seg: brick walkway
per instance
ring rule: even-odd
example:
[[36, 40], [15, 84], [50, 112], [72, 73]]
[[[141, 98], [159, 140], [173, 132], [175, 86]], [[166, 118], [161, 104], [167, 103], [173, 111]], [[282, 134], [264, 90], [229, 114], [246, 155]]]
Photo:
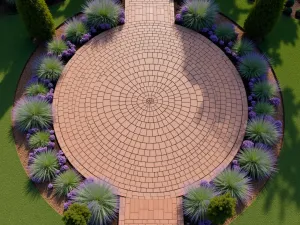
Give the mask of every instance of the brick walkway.
[[102, 33], [80, 49], [67, 65], [55, 91], [54, 102], [55, 129], [60, 146], [74, 167], [85, 177], [97, 177], [108, 181], [117, 188], [121, 196], [120, 224], [181, 224], [182, 215], [180, 198], [186, 186], [202, 180], [210, 180], [223, 168], [227, 166], [237, 153], [244, 135], [247, 118], [247, 107], [246, 94], [240, 77], [234, 66], [221, 50], [203, 36], [185, 28], [174, 25], [174, 8], [171, 0], [126, 0], [126, 16], [127, 22], [124, 26]]

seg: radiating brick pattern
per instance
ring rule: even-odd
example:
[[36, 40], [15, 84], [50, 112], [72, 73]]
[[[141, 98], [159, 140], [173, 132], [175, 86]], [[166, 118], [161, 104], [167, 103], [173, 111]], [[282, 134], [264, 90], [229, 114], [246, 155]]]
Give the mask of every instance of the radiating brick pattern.
[[[59, 144], [73, 166], [85, 177], [96, 177], [106, 180], [116, 187], [123, 200], [123, 217], [120, 213], [120, 221], [124, 224], [179, 224], [182, 212], [178, 213], [179, 204], [176, 199], [184, 193], [185, 187], [201, 180], [210, 180], [223, 168], [227, 166], [237, 153], [244, 135], [247, 119], [247, 105], [246, 96], [242, 81], [235, 67], [221, 50], [203, 36], [190, 30], [173, 24], [169, 11], [173, 11], [173, 4], [168, 0], [158, 1], [126, 0], [126, 17], [127, 21], [125, 25], [100, 34], [88, 43], [81, 47], [65, 68], [56, 88], [53, 107], [54, 113], [54, 126]], [[152, 200], [172, 203], [172, 212], [160, 206], [157, 213], [151, 209]], [[165, 17], [156, 16], [164, 14], [160, 9], [165, 7], [170, 10], [165, 10]], [[145, 205], [149, 208], [135, 208], [135, 204]], [[151, 12], [145, 18], [143, 10]], [[139, 210], [147, 212], [141, 215]], [[154, 216], [163, 214], [163, 218]]]

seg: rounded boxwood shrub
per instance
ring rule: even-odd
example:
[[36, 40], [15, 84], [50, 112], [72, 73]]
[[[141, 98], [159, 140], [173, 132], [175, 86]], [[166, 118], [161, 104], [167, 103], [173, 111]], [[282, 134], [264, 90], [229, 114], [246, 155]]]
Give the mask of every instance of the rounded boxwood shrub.
[[257, 147], [248, 148], [241, 151], [237, 156], [238, 161], [241, 169], [247, 173], [251, 178], [256, 179], [261, 179], [269, 177], [275, 170], [275, 156], [269, 151], [259, 146], [255, 146]]
[[87, 179], [77, 188], [73, 190], [74, 194], [72, 198], [72, 202], [82, 204], [88, 206], [89, 209], [92, 215], [89, 221], [89, 224], [94, 225], [102, 224], [106, 224], [110, 222], [115, 219], [118, 211], [118, 198], [113, 192], [111, 188], [108, 184], [103, 182], [99, 180], [95, 180]]
[[234, 40], [236, 37], [236, 35], [233, 24], [229, 23], [220, 23], [216, 28], [215, 33], [219, 40], [228, 41]]
[[254, 51], [254, 46], [253, 42], [247, 39], [243, 38], [244, 39], [238, 39], [234, 44], [232, 49], [239, 55], [242, 56], [250, 53]]
[[89, 220], [91, 216], [91, 212], [89, 210], [87, 206], [78, 204], [72, 204], [68, 209], [68, 210], [64, 212], [63, 217], [62, 219], [65, 224], [66, 225], [87, 225]]
[[246, 34], [252, 38], [259, 39], [263, 38], [269, 33], [270, 33], [273, 28], [277, 22], [281, 14], [282, 8], [283, 10], [284, 2], [286, 0], [256, 0], [254, 6], [251, 10], [244, 24], [244, 28], [246, 32]]
[[42, 182], [49, 181], [54, 178], [59, 167], [58, 161], [56, 155], [53, 151], [47, 151], [36, 155], [31, 165], [29, 165], [29, 168], [31, 179], [35, 181], [36, 182]]
[[254, 111], [256, 114], [256, 115], [260, 116], [264, 116], [268, 115], [271, 116], [275, 114], [275, 110], [274, 106], [267, 102], [260, 102], [256, 103], [254, 107]]
[[83, 9], [83, 11], [85, 14], [87, 18], [87, 25], [90, 27], [98, 28], [100, 26], [106, 24], [110, 25], [110, 27], [114, 27], [118, 25], [120, 13], [121, 13], [121, 8], [120, 4], [116, 3], [116, 1], [110, 0], [93, 0], [86, 3]]
[[251, 191], [252, 189], [250, 185], [250, 179], [242, 172], [238, 170], [226, 169], [220, 173], [213, 181], [216, 191], [220, 193], [221, 194], [225, 194], [229, 193], [231, 197], [235, 198], [240, 201], [242, 202], [246, 202], [249, 198], [251, 195]]
[[246, 129], [246, 137], [252, 141], [262, 143], [271, 146], [275, 144], [278, 140], [280, 136], [280, 132], [275, 124], [270, 121], [260, 117], [250, 120], [249, 122]]
[[57, 81], [60, 76], [62, 72], [64, 67], [62, 62], [56, 57], [50, 56], [45, 56], [47, 57], [43, 57], [38, 64], [37, 69], [37, 76], [40, 78], [46, 79], [50, 79], [52, 81]]
[[218, 7], [213, 0], [192, 0], [190, 1], [186, 1], [186, 3], [182, 6], [181, 11], [183, 21], [183, 25], [189, 28], [191, 28], [197, 31], [201, 30], [203, 28], [209, 28], [214, 24], [218, 11]]
[[48, 90], [48, 89], [44, 84], [40, 83], [33, 83], [29, 85], [26, 88], [25, 94], [29, 96], [35, 96], [40, 94], [43, 95], [47, 94]]
[[73, 170], [67, 170], [56, 177], [54, 181], [53, 186], [55, 189], [55, 194], [59, 196], [66, 196], [70, 191], [78, 186], [81, 180], [80, 176]]
[[208, 207], [208, 217], [212, 222], [212, 223], [216, 225], [220, 225], [224, 224], [226, 220], [236, 215], [236, 199], [232, 198], [229, 193], [224, 195], [218, 196], [217, 196], [212, 199]]
[[66, 25], [64, 34], [65, 34], [66, 39], [70, 41], [75, 44], [79, 44], [83, 36], [88, 32], [86, 26], [83, 22], [79, 20], [74, 18], [75, 19], [70, 20]]
[[260, 81], [262, 82], [255, 83], [253, 87], [253, 92], [258, 99], [263, 101], [267, 101], [276, 95], [277, 89], [277, 88], [274, 84], [270, 83], [267, 81]]
[[47, 47], [48, 52], [53, 54], [55, 55], [59, 55], [63, 53], [63, 51], [67, 50], [68, 48], [67, 44], [62, 40], [60, 39], [53, 39], [52, 41], [48, 42]]
[[54, 26], [54, 22], [51, 14], [45, 2], [45, 0], [17, 0], [17, 9], [21, 16], [30, 35], [32, 37], [42, 41], [51, 39], [54, 33], [55, 28]]
[[45, 100], [41, 99], [37, 97], [25, 97], [18, 101], [15, 106], [13, 112], [13, 117], [17, 127], [22, 131], [26, 131], [32, 128], [36, 128], [43, 129], [48, 128], [52, 123], [52, 112], [51, 105]]
[[184, 195], [183, 204], [184, 214], [189, 217], [192, 221], [197, 222], [204, 219], [205, 215], [206, 215], [207, 209], [211, 199], [215, 196], [215, 193], [213, 188], [209, 186], [201, 186], [199, 187], [194, 187], [190, 188], [185, 196]]
[[259, 77], [268, 73], [268, 64], [264, 56], [254, 52], [252, 52], [241, 57], [241, 59], [238, 65], [238, 69], [242, 77], [246, 78], [247, 79], [255, 78]]
[[283, 11], [283, 14], [287, 16], [291, 16], [292, 12], [292, 8], [288, 7], [285, 7]]
[[50, 133], [46, 131], [38, 131], [30, 137], [28, 143], [30, 148], [35, 149], [35, 148], [46, 147], [48, 145], [49, 141]]

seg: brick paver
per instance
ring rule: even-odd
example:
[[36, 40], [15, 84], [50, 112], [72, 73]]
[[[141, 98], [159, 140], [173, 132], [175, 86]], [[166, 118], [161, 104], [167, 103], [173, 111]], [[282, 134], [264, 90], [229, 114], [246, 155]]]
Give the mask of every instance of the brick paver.
[[[188, 29], [174, 25], [174, 13], [173, 4], [168, 0], [158, 1], [126, 0], [126, 13], [127, 23], [123, 26], [100, 34], [80, 49], [67, 65], [55, 91], [53, 108], [54, 112], [54, 126], [59, 144], [74, 167], [85, 177], [97, 177], [106, 180], [116, 187], [123, 198], [124, 206], [130, 206], [120, 221], [124, 224], [180, 224], [179, 220], [172, 214], [179, 203], [173, 204], [173, 212], [161, 208], [164, 217], [162, 222], [152, 222], [160, 219], [150, 209], [152, 200], [164, 199], [177, 202], [176, 197], [181, 196], [186, 186], [201, 180], [210, 180], [223, 168], [227, 166], [237, 153], [244, 135], [247, 119], [247, 106], [246, 95], [242, 81], [235, 67], [220, 49], [204, 37]], [[136, 201], [143, 206], [146, 200], [149, 208], [138, 208], [148, 213], [144, 216], [132, 208]], [[139, 218], [134, 218], [137, 212]]]

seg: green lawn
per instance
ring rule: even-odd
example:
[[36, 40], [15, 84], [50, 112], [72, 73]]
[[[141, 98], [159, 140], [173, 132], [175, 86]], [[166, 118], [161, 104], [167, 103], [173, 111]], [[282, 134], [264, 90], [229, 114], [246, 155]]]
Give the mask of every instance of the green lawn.
[[[279, 172], [267, 186], [266, 190], [233, 224], [238, 225], [295, 225], [300, 224], [300, 136], [300, 65], [299, 61], [300, 51], [300, 23], [291, 19], [282, 17], [274, 30], [267, 38], [261, 46], [262, 50], [273, 59], [275, 71], [278, 77], [283, 92], [285, 111], [285, 137], [279, 163]], [[1, 51], [0, 60], [0, 167], [1, 190], [0, 195], [0, 225], [61, 225], [60, 217], [34, 190], [28, 183], [27, 177], [19, 161], [10, 133], [11, 119], [11, 112], [14, 94], [20, 74], [28, 58], [34, 49], [34, 45], [30, 41], [18, 15], [0, 17], [0, 26], [5, 33], [0, 36], [0, 47]], [[242, 25], [249, 11], [250, 7], [246, 0], [218, 0], [223, 12], [237, 22]], [[67, 18], [80, 10], [83, 0], [66, 0], [65, 3], [51, 8], [57, 26]]]

